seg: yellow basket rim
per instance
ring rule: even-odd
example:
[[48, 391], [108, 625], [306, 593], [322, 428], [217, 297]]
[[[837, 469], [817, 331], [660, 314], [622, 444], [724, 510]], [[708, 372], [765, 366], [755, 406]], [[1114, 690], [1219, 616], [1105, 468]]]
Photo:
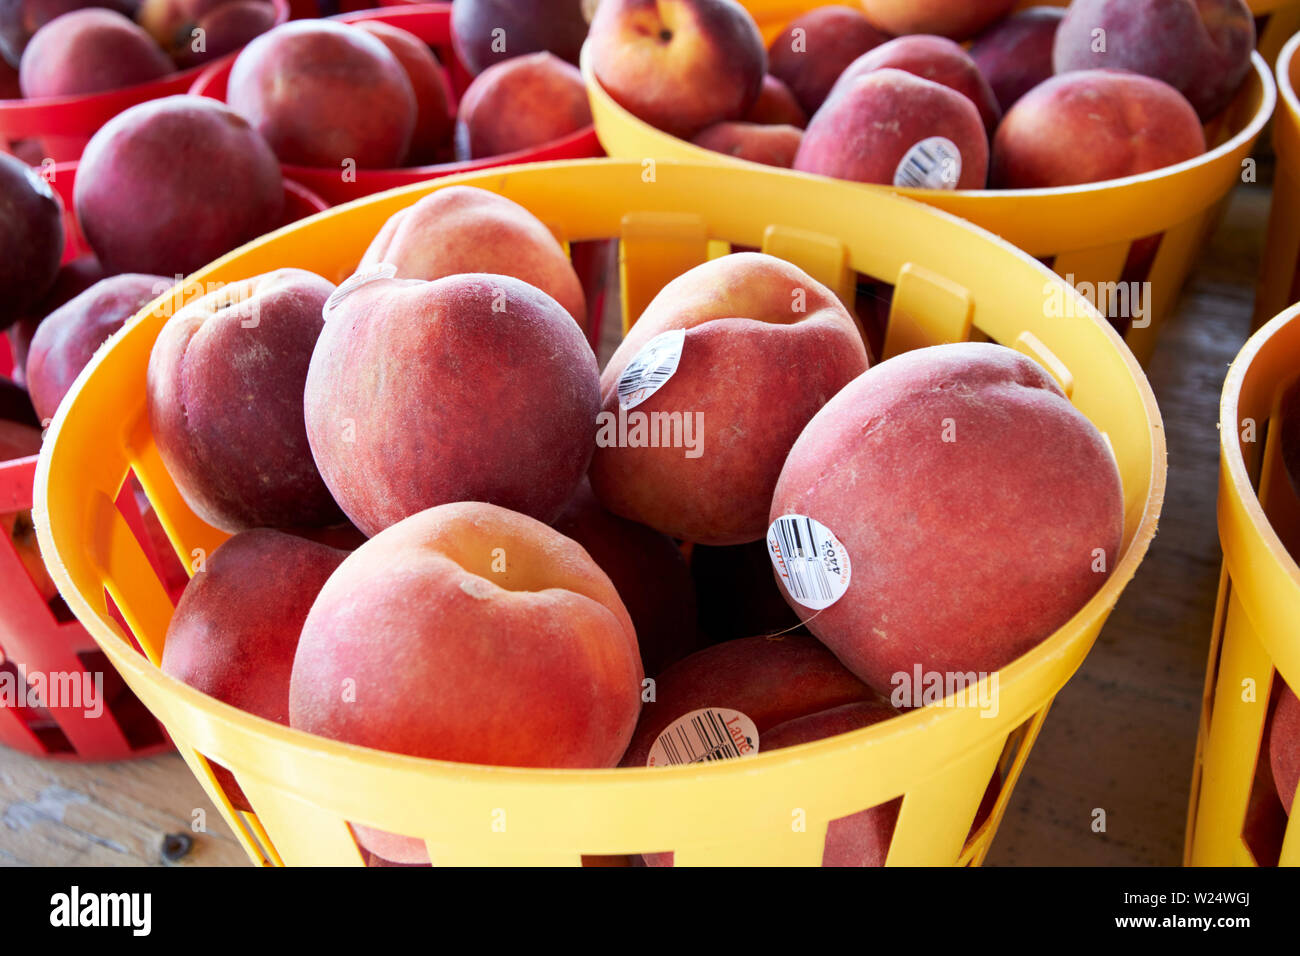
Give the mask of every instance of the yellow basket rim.
[[[337, 741], [287, 727], [223, 703], [162, 672], [127, 641], [116, 624], [98, 612], [73, 583], [49, 523], [48, 494], [53, 460], [59, 456], [62, 425], [86, 382], [136, 323], [132, 318], [104, 344], [79, 375], [49, 425], [36, 469], [32, 512], [40, 547], [50, 574], [69, 607], [117, 667], [153, 685], [235, 735], [267, 739], [314, 758], [388, 771], [411, 769], [469, 786], [519, 783], [585, 787], [589, 785], [676, 788], [697, 779], [737, 780], [757, 771], [792, 765], [849, 749], [867, 749], [880, 742], [936, 723], [982, 720], [974, 707], [925, 706], [869, 727], [828, 738], [705, 767], [558, 769], [473, 764], [404, 755]], [[1002, 238], [951, 213], [884, 190], [873, 201], [896, 203], [940, 217], [993, 243], [1040, 272], [1046, 282], [1058, 283], [1105, 333], [1129, 371], [1148, 418], [1152, 455], [1150, 485], [1134, 537], [1104, 584], [1076, 614], [1050, 637], [997, 672], [1000, 689], [1031, 680], [1085, 637], [1087, 624], [1105, 619], [1136, 572], [1155, 536], [1166, 487], [1166, 446], [1161, 415], [1146, 374], [1108, 322], [1061, 277]], [[282, 235], [318, 225], [355, 207], [407, 194], [415, 196], [456, 185], [469, 185], [516, 173], [543, 175], [549, 169], [622, 166], [639, 172], [639, 160], [606, 158], [553, 161], [472, 171], [399, 187], [341, 204], [271, 232], [220, 258], [183, 280], [194, 283], [255, 247], [270, 243]], [[718, 164], [663, 160], [665, 166], [726, 173]], [[746, 175], [783, 178], [785, 172], [754, 164]], [[826, 177], [808, 177], [817, 189], [825, 190]], [[138, 315], [148, 314], [158, 300], [143, 307]]]
[[[884, 191], [922, 201], [938, 193], [972, 203], [989, 204], [1005, 200], [1030, 201], [1047, 197], [1079, 196], [1090, 197], [1166, 178], [1173, 178], [1195, 169], [1213, 165], [1259, 136], [1271, 118], [1277, 103], [1278, 87], [1271, 69], [1258, 52], [1252, 52], [1252, 70], [1262, 92], [1260, 104], [1251, 119], [1238, 133], [1215, 148], [1184, 162], [1127, 177], [1063, 187], [1022, 189], [927, 190], [841, 180], [819, 174], [787, 169], [778, 170], [783, 175], [818, 181], [829, 181], [859, 187]], [[596, 78], [591, 62], [590, 43], [585, 43], [581, 51], [580, 68], [590, 96], [598, 98], [604, 108], [622, 117], [625, 122], [658, 136], [672, 138], [679, 147], [698, 152], [700, 162], [711, 162], [715, 165], [768, 168], [762, 164], [709, 150], [655, 128], [617, 103]]]

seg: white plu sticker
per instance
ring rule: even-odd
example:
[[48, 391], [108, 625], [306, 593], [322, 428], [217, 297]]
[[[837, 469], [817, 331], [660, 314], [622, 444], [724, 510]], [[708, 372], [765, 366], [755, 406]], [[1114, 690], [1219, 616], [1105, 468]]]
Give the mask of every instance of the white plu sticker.
[[955, 190], [962, 174], [962, 158], [959, 148], [948, 138], [936, 136], [922, 140], [911, 147], [898, 165], [894, 178], [894, 185], [903, 188], [938, 189]]
[[337, 287], [328, 298], [323, 308], [323, 313], [327, 315], [339, 306], [343, 300], [363, 286], [371, 282], [383, 279], [390, 279], [396, 276], [397, 268], [393, 263], [381, 262], [363, 271], [356, 272]]
[[792, 514], [780, 517], [770, 525], [767, 536], [769, 556], [776, 571], [790, 596], [800, 604], [813, 610], [821, 610], [832, 605], [847, 591], [851, 578], [851, 564], [849, 554], [843, 545], [827, 527], [807, 516]]
[[647, 758], [646, 767], [670, 766], [701, 763], [752, 756], [759, 752], [759, 736], [754, 722], [742, 712], [721, 707], [709, 707], [687, 713], [668, 726], [656, 739]]
[[617, 387], [620, 407], [625, 410], [633, 409], [648, 399], [668, 381], [678, 368], [685, 340], [685, 330], [678, 329], [668, 331], [655, 336], [640, 350], [624, 370], [619, 379]]

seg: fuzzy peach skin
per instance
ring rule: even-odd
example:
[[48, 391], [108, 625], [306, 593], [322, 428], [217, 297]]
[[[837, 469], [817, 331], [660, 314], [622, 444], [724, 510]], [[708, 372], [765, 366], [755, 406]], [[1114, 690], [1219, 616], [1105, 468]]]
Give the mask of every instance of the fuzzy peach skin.
[[[223, 3], [203, 15], [185, 35], [187, 41], [171, 53], [179, 68], [185, 69], [204, 64], [238, 50], [256, 37], [268, 32], [275, 25], [276, 13], [275, 7], [265, 0], [236, 0]], [[203, 49], [198, 49], [192, 30], [202, 30], [204, 38]]]
[[323, 478], [351, 521], [368, 536], [428, 507], [459, 501], [486, 501], [550, 522], [555, 519], [575, 491], [591, 458], [600, 397], [596, 359], [579, 328], [555, 300], [528, 284], [506, 276], [468, 273], [435, 281], [379, 279], [358, 286], [329, 311], [307, 375], [305, 397], [307, 433]]
[[158, 79], [174, 71], [174, 64], [146, 32], [122, 14], [108, 9], [89, 8], [62, 14], [37, 30], [23, 52], [20, 67], [20, 83], [24, 98], [43, 98], [98, 93], [136, 85]]
[[477, 76], [466, 91], [461, 103], [457, 119], [457, 152], [460, 159], [489, 157], [533, 148], [570, 135], [591, 125], [592, 119], [586, 88], [576, 67], [547, 52], [542, 52], [513, 58], [491, 66]]
[[[348, 553], [271, 529], [257, 529], [234, 535], [213, 552], [185, 588], [168, 626], [161, 666], [163, 672], [231, 706], [287, 726], [289, 722], [289, 684], [301, 628], [321, 588]], [[251, 811], [248, 800], [228, 769], [214, 765], [215, 776], [236, 809]]]
[[582, 285], [563, 247], [545, 225], [522, 206], [502, 196], [475, 187], [457, 186], [438, 190], [389, 218], [369, 247], [360, 263], [363, 271], [384, 261], [396, 267], [396, 278], [434, 280], [464, 273], [488, 273], [510, 276], [531, 284], [559, 302], [584, 330], [587, 326], [587, 309]]
[[[827, 829], [822, 860], [822, 867], [884, 867], [902, 799], [895, 800], [831, 821]], [[765, 753], [846, 733], [889, 719], [898, 713], [887, 704], [870, 699], [844, 705], [793, 719], [760, 733], [759, 752]], [[647, 866], [673, 866], [674, 854], [669, 852], [643, 856]]]
[[[416, 757], [518, 767], [598, 768], [615, 766], [629, 743], [640, 709], [642, 672], [633, 624], [611, 581], [578, 544], [533, 519], [490, 504], [462, 502], [431, 508], [393, 525], [354, 551], [325, 583], [303, 626], [290, 686], [290, 722], [292, 727], [334, 739]], [[362, 845], [390, 861], [411, 863], [428, 861], [421, 841], [356, 826]], [[339, 691], [346, 681], [356, 692], [347, 698]]]
[[891, 693], [893, 675], [921, 668], [937, 673], [993, 672], [1036, 646], [1072, 617], [1105, 581], [1119, 557], [1123, 528], [1123, 493], [1116, 463], [1100, 432], [1073, 407], [1042, 367], [1010, 349], [987, 343], [961, 343], [916, 350], [888, 360], [851, 383], [813, 418], [790, 452], [772, 501], [771, 520], [790, 514], [807, 516], [827, 527], [840, 541], [852, 567], [847, 591], [819, 614], [785, 596], [807, 625], [849, 669], [883, 695]]
[[93, 250], [108, 273], [135, 272], [173, 276], [186, 275], [246, 242], [274, 229], [283, 218], [284, 190], [279, 164], [266, 142], [242, 117], [218, 101], [195, 96], [172, 96], [134, 106], [110, 120], [93, 135], [81, 159], [73, 192], [77, 217]]
[[970, 47], [970, 55], [993, 90], [1004, 113], [1028, 91], [1055, 74], [1052, 60], [1055, 37], [1065, 11], [1058, 7], [1041, 6], [1026, 9], [991, 27], [974, 40]]
[[958, 41], [968, 39], [1008, 14], [1016, 4], [1017, 0], [861, 0], [861, 4], [867, 18], [878, 28], [893, 35], [916, 34], [938, 34]]
[[552, 527], [583, 547], [614, 584], [634, 624], [645, 675], [654, 676], [702, 646], [696, 623], [696, 597], [692, 577], [684, 556], [672, 539], [645, 526], [610, 514], [600, 505], [585, 479]]
[[457, 0], [451, 10], [451, 36], [455, 51], [470, 73], [477, 75], [492, 65], [511, 58], [538, 52], [549, 52], [576, 66], [589, 24], [583, 10], [585, 0]]
[[899, 69], [950, 88], [967, 97], [977, 108], [990, 137], [1002, 116], [996, 95], [972, 58], [960, 45], [943, 37], [918, 35], [900, 37], [875, 48], [850, 64], [833, 87], [829, 98], [852, 83], [855, 78], [881, 68]]
[[167, 322], [154, 345], [148, 367], [146, 393], [150, 426], [163, 462], [189, 507], [212, 526], [232, 532], [259, 527], [320, 527], [338, 523], [342, 518], [313, 461], [304, 423], [302, 397], [313, 350], [322, 329], [322, 308], [335, 286], [319, 276], [299, 269], [283, 269], [212, 291], [179, 309]]
[[1287, 814], [1291, 814], [1300, 781], [1300, 698], [1289, 688], [1282, 684], [1268, 739], [1268, 748], [1271, 771], [1276, 784], [1278, 795]]
[[390, 168], [399, 166], [408, 154], [416, 125], [417, 105], [412, 85], [399, 61], [375, 35], [327, 20], [297, 20], [279, 26], [251, 41], [236, 58], [228, 79], [227, 102], [259, 131], [283, 163], [338, 168], [351, 160], [357, 168]]
[[1190, 104], [1174, 89], [1161, 81], [1138, 75], [1108, 70], [1089, 70], [1058, 75], [1031, 90], [1007, 113], [994, 139], [991, 181], [998, 188], [1045, 188], [1102, 181], [1134, 175], [1180, 163], [1205, 153], [1206, 146], [1203, 130]]
[[774, 39], [768, 49], [769, 71], [789, 87], [808, 116], [814, 114], [821, 106], [840, 75], [857, 58], [889, 40], [891, 36], [876, 29], [858, 9], [842, 5], [826, 5], [797, 17]]
[[694, 144], [710, 150], [750, 161], [787, 169], [792, 167], [802, 139], [802, 132], [798, 127], [787, 125], [763, 125], [746, 122], [731, 122], [717, 124], [705, 129], [692, 140]]
[[758, 253], [738, 253], [711, 260], [674, 279], [653, 299], [609, 361], [601, 377], [602, 410], [608, 423], [630, 413], [621, 409], [617, 383], [624, 370], [651, 339], [672, 329], [686, 332], [677, 370], [659, 389], [630, 412], [678, 414], [694, 428], [694, 450], [661, 442], [659, 447], [632, 447], [632, 442], [598, 441], [590, 476], [596, 495], [609, 510], [678, 538], [705, 544], [737, 544], [758, 539], [767, 530], [766, 514], [775, 482], [790, 446], [813, 414], [849, 381], [866, 369], [868, 358], [853, 319], [831, 291], [788, 262]]
[[4, 329], [21, 318], [47, 295], [56, 281], [64, 248], [65, 237], [62, 217], [63, 207], [46, 180], [16, 157], [0, 152], [0, 329]]
[[32, 339], [27, 358], [25, 378], [34, 408], [42, 421], [50, 420], [72, 384], [102, 344], [142, 308], [171, 287], [172, 280], [159, 276], [127, 273], [104, 279], [55, 310], [42, 321]]
[[417, 108], [415, 127], [405, 162], [409, 165], [424, 165], [438, 162], [451, 141], [455, 124], [455, 109], [451, 90], [445, 73], [430, 48], [408, 31], [377, 20], [363, 20], [355, 23], [356, 28], [373, 35], [382, 42], [399, 62], [411, 83]]
[[759, 96], [743, 118], [747, 122], [768, 125], [788, 125], [803, 129], [806, 125], [808, 116], [791, 90], [783, 81], [768, 73], [764, 78]]
[[761, 34], [749, 13], [736, 0], [602, 0], [592, 21], [588, 41], [591, 64], [602, 87], [625, 109], [658, 128], [686, 139], [713, 123], [741, 119], [758, 97], [768, 64]]
[[899, 69], [875, 69], [850, 81], [836, 92], [810, 120], [795, 160], [794, 169], [852, 181], [894, 185], [902, 163], [915, 145], [934, 137], [943, 137], [955, 145], [960, 155], [960, 164], [934, 166], [935, 188], [980, 189], [986, 185], [989, 149], [986, 130], [978, 110], [969, 98], [947, 87]]
[[[1162, 80], [1185, 95], [1203, 121], [1207, 121], [1227, 107], [1249, 71], [1256, 39], [1254, 18], [1244, 0], [1074, 0], [1058, 30], [1052, 58], [1056, 73], [1101, 68], [1128, 70]], [[1104, 47], [1095, 39], [1104, 30]]]
[[128, 17], [132, 16], [136, 5], [136, 0], [4, 0], [0, 5], [0, 57], [4, 62], [0, 69], [3, 73], [3, 66], [18, 67], [26, 45], [37, 30], [55, 18], [72, 11], [89, 7], [100, 7], [115, 10]]

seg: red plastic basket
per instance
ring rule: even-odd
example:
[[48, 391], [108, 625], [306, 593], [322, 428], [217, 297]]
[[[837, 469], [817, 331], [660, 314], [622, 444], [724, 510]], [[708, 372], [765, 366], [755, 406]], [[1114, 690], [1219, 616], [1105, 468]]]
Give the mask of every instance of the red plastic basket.
[[[151, 82], [97, 94], [49, 98], [0, 100], [0, 145], [12, 153], [21, 141], [34, 140], [42, 155], [58, 163], [78, 159], [92, 134], [110, 119], [130, 107], [146, 101], [187, 92], [205, 68], [233, 60], [235, 52], [212, 63], [180, 71]], [[289, 0], [270, 0], [276, 8], [276, 24], [283, 23], [289, 18]]]
[[[536, 148], [482, 159], [397, 169], [356, 169], [354, 181], [345, 182], [341, 169], [283, 164], [285, 177], [303, 184], [334, 205], [377, 192], [456, 173], [511, 164], [597, 157], [604, 155], [592, 126]], [[342, 14], [332, 19], [350, 23], [366, 20], [377, 20], [408, 31], [436, 50], [439, 58], [446, 67], [454, 94], [458, 99], [468, 85], [470, 76], [453, 51], [450, 32], [451, 3], [406, 4]], [[189, 92], [225, 101], [227, 81], [234, 60], [223, 60], [207, 67], [192, 85]]]
[[[171, 746], [163, 730], [123, 682], [89, 634], [57, 597], [47, 600], [25, 567], [14, 541], [7, 533], [0, 538], [0, 745], [34, 756], [65, 760], [118, 760], [161, 752]], [[157, 519], [141, 510], [134, 480], [129, 477], [120, 490], [115, 503], [162, 580], [167, 581], [175, 599], [185, 584], [185, 572], [164, 542]], [[27, 511], [32, 507], [36, 455], [0, 463], [0, 516]], [[65, 222], [65, 262], [88, 250], [71, 209], [77, 163], [53, 165], [46, 178], [63, 203]], [[301, 185], [286, 180], [285, 225], [326, 209], [326, 203]], [[27, 688], [39, 686], [36, 674], [45, 687], [60, 687], [57, 701], [49, 695], [34, 705]], [[7, 338], [0, 336], [0, 373], [11, 373], [14, 363]], [[91, 699], [84, 692], [102, 681]], [[119, 616], [118, 625], [130, 633]]]

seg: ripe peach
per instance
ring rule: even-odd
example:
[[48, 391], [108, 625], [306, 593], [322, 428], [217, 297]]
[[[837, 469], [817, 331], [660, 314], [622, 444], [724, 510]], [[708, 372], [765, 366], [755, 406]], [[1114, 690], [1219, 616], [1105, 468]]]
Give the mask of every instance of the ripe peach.
[[970, 55], [993, 90], [1004, 113], [1028, 91], [1053, 75], [1053, 48], [1057, 30], [1064, 16], [1063, 8], [1043, 6], [1028, 8], [991, 27], [979, 36], [970, 47]]
[[930, 188], [979, 189], [985, 187], [989, 153], [986, 129], [977, 109], [969, 98], [945, 86], [901, 70], [885, 68], [871, 71], [846, 83], [809, 122], [793, 168], [858, 182]]
[[[292, 727], [346, 742], [419, 757], [507, 766], [593, 768], [615, 766], [629, 741], [640, 709], [641, 667], [632, 623], [610, 580], [579, 545], [533, 519], [489, 504], [462, 502], [431, 508], [390, 526], [347, 557], [321, 591], [302, 628], [290, 688], [290, 719]], [[354, 827], [364, 847], [394, 862], [426, 862], [425, 846], [413, 838]], [[354, 693], [340, 693], [345, 681]]]
[[583, 0], [532, 0], [522, 3], [517, 0], [455, 0], [451, 15], [451, 35], [455, 51], [471, 74], [479, 74], [491, 66], [511, 58], [538, 52], [548, 52], [577, 65], [580, 51], [587, 34], [587, 18], [584, 14]]
[[1004, 119], [994, 140], [991, 183], [998, 188], [1035, 188], [1064, 186], [1121, 178], [1176, 164], [1205, 153], [1206, 144], [1202, 127], [1189, 103], [1174, 89], [1161, 81], [1138, 75], [1109, 70], [1091, 70], [1061, 74], [1037, 86], [1018, 101]]
[[692, 140], [694, 144], [713, 151], [755, 162], [788, 169], [792, 167], [802, 139], [802, 132], [798, 127], [787, 125], [763, 125], [747, 122], [728, 122], [714, 125], [705, 129]]
[[[348, 553], [267, 528], [237, 533], [215, 550], [185, 588], [169, 624], [161, 664], [163, 672], [231, 706], [284, 725], [289, 724], [289, 688], [300, 632], [318, 592]], [[228, 769], [214, 765], [216, 778], [236, 809], [252, 810], [247, 799]]]
[[1016, 4], [1017, 0], [861, 0], [866, 17], [878, 28], [894, 35], [915, 34], [935, 34], [958, 40], [968, 39], [1006, 15]]
[[489, 273], [514, 277], [534, 286], [557, 300], [583, 329], [588, 325], [583, 287], [563, 248], [546, 226], [525, 208], [506, 198], [479, 188], [458, 186], [440, 189], [391, 217], [367, 250], [360, 266], [364, 270], [383, 261], [397, 267], [396, 278], [434, 280], [463, 273]]
[[399, 61], [378, 38], [369, 33], [327, 20], [299, 20], [280, 25], [249, 43], [235, 60], [228, 81], [227, 102], [262, 134], [282, 162], [317, 167], [341, 167], [351, 161], [358, 168], [389, 168], [399, 166], [409, 151], [416, 122], [417, 106], [412, 85]]
[[768, 73], [764, 78], [759, 96], [743, 118], [747, 122], [768, 125], [788, 125], [801, 129], [806, 127], [808, 116], [791, 90], [783, 81]]
[[37, 30], [23, 52], [20, 67], [20, 84], [25, 98], [42, 98], [97, 93], [136, 85], [160, 78], [174, 71], [174, 65], [146, 32], [122, 14], [108, 9], [88, 8], [62, 14]]
[[328, 526], [342, 518], [313, 461], [303, 417], [303, 391], [313, 350], [323, 325], [322, 309], [334, 286], [326, 280], [305, 270], [283, 269], [214, 290], [182, 307], [168, 320], [153, 347], [147, 374], [147, 400], [150, 425], [164, 464], [190, 508], [211, 525], [231, 532], [260, 527]]
[[1288, 687], [1282, 685], [1279, 692], [1279, 699], [1274, 713], [1268, 741], [1270, 766], [1280, 799], [1286, 812], [1290, 815], [1300, 782], [1300, 698]]
[[103, 280], [48, 315], [37, 328], [27, 356], [26, 381], [36, 412], [43, 421], [52, 419], [58, 406], [77, 377], [102, 344], [142, 308], [171, 287], [171, 280], [158, 276], [126, 273]]
[[405, 160], [408, 165], [424, 165], [438, 162], [454, 131], [455, 113], [450, 86], [445, 73], [430, 48], [408, 31], [377, 20], [362, 20], [355, 24], [356, 28], [372, 34], [382, 42], [399, 62], [411, 83], [417, 108], [416, 122], [409, 150]]
[[916, 35], [900, 37], [875, 48], [850, 64], [832, 89], [831, 96], [850, 85], [854, 79], [875, 70], [885, 68], [899, 69], [947, 87], [967, 97], [977, 108], [990, 137], [1001, 119], [1001, 110], [994, 92], [969, 54], [955, 42], [939, 36]]
[[708, 125], [742, 118], [758, 97], [768, 64], [760, 32], [749, 13], [735, 0], [601, 0], [591, 24], [588, 47], [595, 75], [608, 94], [628, 111], [658, 128], [687, 139]]
[[585, 479], [552, 527], [583, 547], [615, 586], [634, 624], [645, 674], [651, 677], [701, 647], [696, 622], [696, 598], [690, 570], [678, 546], [669, 538], [645, 526], [615, 516], [601, 507]]
[[0, 329], [6, 328], [38, 304], [55, 282], [64, 248], [64, 233], [61, 204], [46, 181], [19, 159], [0, 152]]
[[[867, 368], [867, 356], [853, 319], [833, 293], [789, 262], [757, 253], [737, 253], [709, 261], [674, 279], [659, 292], [613, 354], [601, 377], [603, 421], [591, 470], [592, 487], [607, 509], [678, 538], [705, 544], [739, 544], [762, 537], [772, 490], [790, 446], [813, 414], [843, 386]], [[621, 379], [629, 366], [646, 360], [651, 341], [679, 345], [677, 367], [658, 389], [633, 401]]]
[[240, 245], [273, 229], [281, 220], [284, 203], [283, 183], [277, 159], [261, 136], [237, 113], [214, 100], [193, 96], [172, 96], [139, 104], [114, 117], [93, 135], [80, 161], [74, 191], [76, 215], [92, 248], [108, 272], [137, 272], [171, 276], [186, 275]]
[[0, 55], [6, 64], [16, 69], [19, 65], [23, 51], [35, 32], [53, 19], [71, 11], [91, 7], [112, 9], [127, 16], [132, 16], [136, 5], [135, 0], [3, 0], [0, 4]]
[[842, 72], [857, 58], [890, 39], [889, 35], [876, 29], [858, 9], [842, 5], [829, 5], [815, 9], [792, 20], [768, 48], [770, 73], [785, 83], [793, 93], [809, 117], [819, 109]]
[[577, 68], [546, 51], [513, 58], [488, 67], [473, 80], [462, 99], [456, 122], [457, 152], [460, 159], [489, 157], [536, 147], [572, 134], [591, 125], [592, 119], [586, 88]]
[[[892, 692], [894, 675], [920, 668], [942, 674], [995, 671], [1051, 635], [1081, 608], [1106, 579], [1119, 556], [1123, 530], [1123, 494], [1115, 459], [1103, 438], [1040, 366], [1011, 349], [982, 342], [924, 348], [892, 358], [847, 386], [815, 416], [791, 450], [773, 497], [771, 519], [797, 514], [821, 523], [839, 542], [813, 540], [825, 563], [833, 558], [846, 588], [819, 613], [793, 596], [782, 572], [787, 599], [809, 628], [858, 676], [885, 696]], [[810, 544], [801, 540], [772, 548], [778, 568], [796, 565], [789, 550], [809, 552]]]
[[1223, 110], [1235, 95], [1250, 68], [1256, 36], [1253, 16], [1244, 0], [1074, 0], [1057, 32], [1053, 55], [1056, 73], [1104, 68], [1126, 70], [1163, 80], [1187, 98], [1202, 120], [1208, 120]]
[[501, 505], [545, 521], [554, 521], [575, 491], [591, 457], [600, 402], [596, 359], [578, 327], [553, 298], [522, 281], [502, 275], [468, 274], [433, 281], [375, 279], [356, 286], [330, 310], [307, 375], [305, 397], [307, 432], [322, 477], [357, 528], [370, 536], [416, 512], [450, 501], [481, 501]]
[[169, 51], [179, 67], [186, 69], [203, 64], [238, 50], [255, 38], [269, 31], [275, 25], [276, 11], [272, 4], [263, 0], [226, 0], [198, 17], [193, 23], [183, 27], [178, 40]]
[[108, 275], [93, 254], [87, 253], [70, 260], [60, 268], [50, 289], [38, 304], [6, 330], [14, 367], [11, 374], [15, 383], [26, 389], [26, 364], [31, 342], [41, 322], [51, 313]]

